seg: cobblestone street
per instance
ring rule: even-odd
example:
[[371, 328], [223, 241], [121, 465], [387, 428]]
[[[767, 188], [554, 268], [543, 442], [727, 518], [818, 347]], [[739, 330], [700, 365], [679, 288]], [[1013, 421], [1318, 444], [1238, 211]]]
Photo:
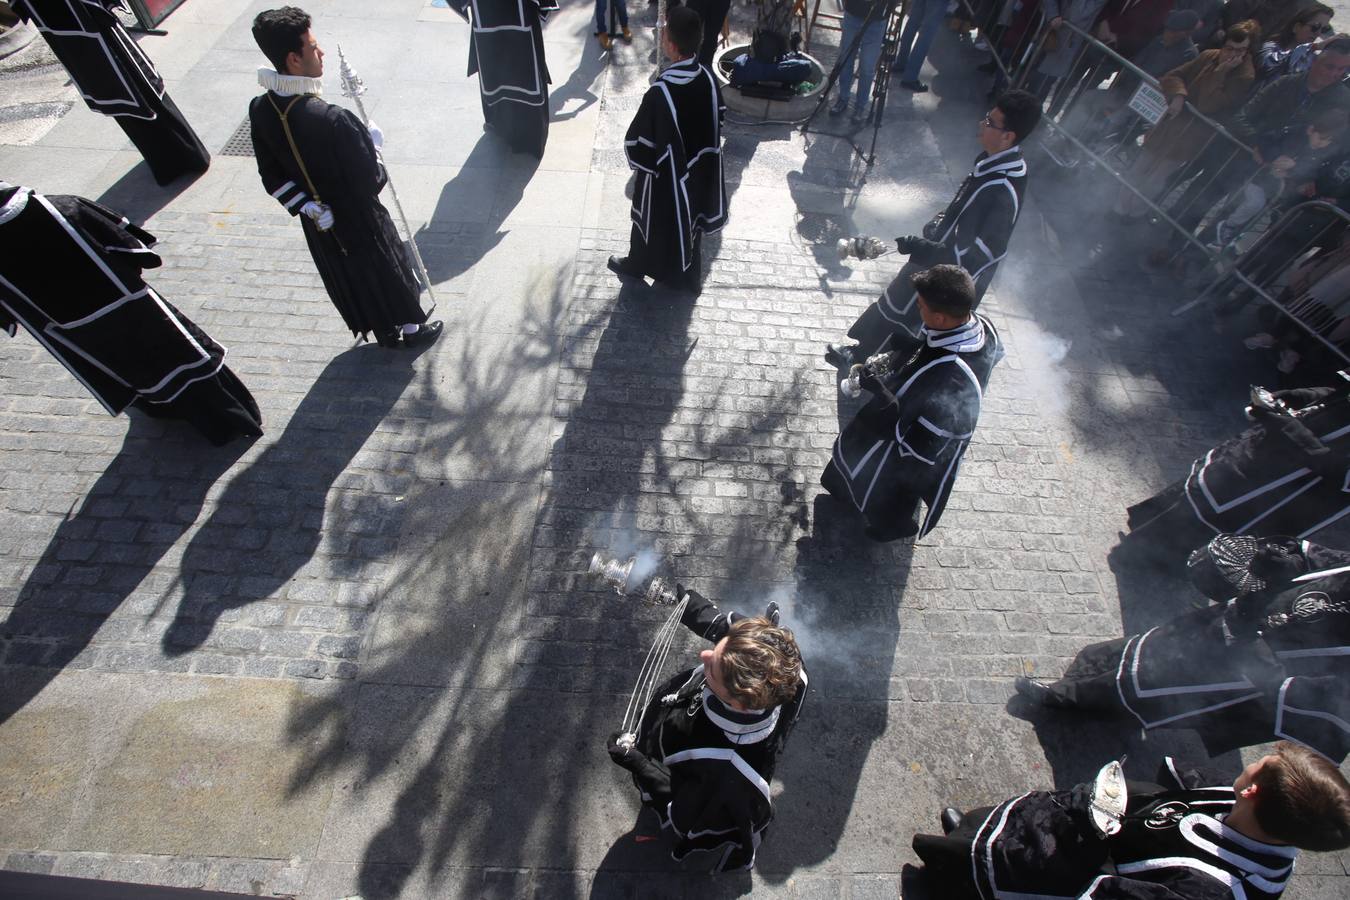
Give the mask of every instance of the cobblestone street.
[[[165, 264], [146, 280], [219, 342], [262, 408], [264, 437], [213, 449], [185, 426], [136, 414], [113, 418], [28, 334], [0, 341], [0, 869], [297, 897], [663, 897], [924, 898], [909, 837], [935, 829], [942, 806], [977, 807], [1033, 788], [1070, 787], [1125, 752], [1131, 776], [1148, 777], [1166, 753], [1238, 774], [1237, 753], [1210, 762], [1191, 731], [1139, 732], [1118, 721], [1026, 713], [1012, 697], [1015, 675], [1057, 676], [1082, 646], [1150, 626], [1188, 607], [1193, 588], [1107, 567], [1128, 506], [1177, 478], [1196, 455], [1241, 428], [1245, 393], [1274, 373], [1204, 311], [1171, 317], [1183, 294], [1124, 254], [1103, 253], [1086, 172], [1067, 174], [1032, 155], [1031, 188], [1009, 256], [982, 305], [1008, 344], [941, 526], [918, 544], [873, 545], [817, 482], [850, 405], [822, 354], [893, 277], [896, 258], [839, 264], [832, 237], [913, 233], [944, 205], [971, 166], [986, 87], [970, 71], [983, 57], [946, 32], [933, 50], [932, 94], [892, 93], [875, 167], [865, 173], [844, 140], [731, 118], [724, 135], [731, 224], [704, 245], [711, 267], [698, 299], [621, 283], [604, 266], [629, 240], [623, 133], [649, 80], [654, 7], [630, 3], [636, 39], [603, 58], [590, 35], [591, 3], [568, 2], [545, 28], [555, 111], [547, 153], [537, 167], [482, 130], [477, 80], [463, 76], [469, 28], [429, 0], [311, 0], [316, 34], [330, 54], [326, 98], [338, 103], [337, 43], [368, 82], [367, 108], [389, 136], [385, 154], [432, 278], [445, 336], [421, 353], [354, 345], [326, 295], [298, 226], [262, 189], [252, 157], [217, 156], [201, 180], [158, 189], [119, 129], [78, 103], [39, 139], [0, 144], [0, 180], [97, 199], [147, 224]], [[604, 753], [664, 611], [620, 598], [585, 575], [592, 551], [656, 553], [664, 575], [747, 612], [777, 598], [803, 646], [812, 690], [775, 782], [777, 813], [753, 874], [710, 879], [705, 859], [671, 863], [631, 786]], [[189, 0], [164, 23], [170, 35], [140, 40], [213, 154], [240, 126], [261, 63], [248, 24], [269, 3]], [[1350, 852], [1301, 855], [1289, 900], [1346, 897]], [[693, 659], [699, 643], [686, 634], [676, 641], [669, 672]]]

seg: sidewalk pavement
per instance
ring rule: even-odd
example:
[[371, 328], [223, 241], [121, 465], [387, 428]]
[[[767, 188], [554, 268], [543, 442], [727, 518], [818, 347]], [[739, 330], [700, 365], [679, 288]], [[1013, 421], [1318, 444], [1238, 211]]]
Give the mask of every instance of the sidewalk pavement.
[[[323, 292], [297, 226], [261, 188], [251, 157], [219, 156], [197, 182], [158, 189], [119, 129], [78, 103], [34, 143], [0, 145], [0, 176], [51, 193], [78, 193], [122, 209], [162, 238], [154, 286], [230, 349], [229, 363], [259, 399], [267, 434], [252, 445], [210, 449], [181, 427], [139, 417], [111, 419], [26, 336], [0, 342], [0, 578], [8, 613], [0, 662], [0, 858], [3, 868], [278, 896], [451, 897], [897, 897], [921, 897], [909, 835], [934, 828], [942, 805], [975, 806], [1031, 787], [1070, 786], [1125, 750], [1141, 774], [1166, 751], [1204, 759], [1188, 731], [1142, 736], [1114, 723], [1014, 717], [1005, 709], [1015, 674], [1056, 675], [1079, 647], [1139, 623], [1141, 610], [1183, 609], [1187, 587], [1117, 577], [1104, 564], [1127, 505], [1174, 479], [1193, 456], [1237, 428], [1245, 385], [1265, 378], [1230, 336], [1211, 339], [1205, 319], [1172, 320], [1166, 284], [1083, 250], [1092, 233], [1071, 189], [1041, 162], [1009, 259], [985, 304], [1009, 345], [941, 528], [917, 546], [872, 546], [820, 498], [817, 478], [846, 409], [821, 353], [893, 275], [885, 260], [846, 267], [832, 259], [834, 236], [915, 232], [950, 196], [974, 156], [984, 88], [969, 77], [975, 58], [949, 35], [936, 48], [931, 95], [893, 94], [876, 167], [864, 174], [844, 142], [772, 125], [729, 124], [725, 141], [731, 212], [698, 302], [618, 284], [603, 263], [628, 240], [622, 134], [652, 71], [651, 10], [631, 3], [636, 41], [602, 57], [590, 35], [591, 4], [568, 2], [545, 29], [555, 111], [546, 155], [536, 166], [482, 131], [477, 82], [464, 76], [468, 27], [429, 0], [311, 1], [335, 99], [338, 43], [369, 86], [366, 107], [387, 133], [386, 158], [432, 275], [446, 336], [420, 355], [353, 345]], [[626, 780], [603, 753], [662, 613], [601, 591], [583, 575], [591, 550], [656, 550], [668, 575], [745, 610], [778, 596], [806, 651], [814, 690], [776, 780], [778, 814], [753, 875], [708, 879], [704, 860], [670, 863]], [[218, 152], [243, 121], [260, 59], [248, 23], [267, 3], [189, 0], [165, 22], [169, 35], [141, 40], [207, 147]], [[1304, 855], [1290, 898], [1341, 896], [1350, 855]]]

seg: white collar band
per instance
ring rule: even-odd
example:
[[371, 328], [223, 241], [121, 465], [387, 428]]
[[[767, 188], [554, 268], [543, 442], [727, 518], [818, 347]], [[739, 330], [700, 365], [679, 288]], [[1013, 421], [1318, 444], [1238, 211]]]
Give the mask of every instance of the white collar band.
[[317, 96], [322, 94], [322, 79], [305, 76], [299, 76], [279, 73], [268, 67], [259, 67], [257, 72], [259, 84], [266, 89], [283, 96], [306, 94], [312, 94]]

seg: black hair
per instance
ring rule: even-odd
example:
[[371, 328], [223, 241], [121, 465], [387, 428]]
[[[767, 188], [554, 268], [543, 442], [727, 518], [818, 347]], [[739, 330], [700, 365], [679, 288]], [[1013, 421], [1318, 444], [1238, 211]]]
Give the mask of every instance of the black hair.
[[1005, 129], [1016, 134], [1018, 143], [1025, 141], [1034, 130], [1039, 122], [1042, 114], [1042, 101], [1034, 95], [1024, 90], [1014, 89], [1003, 93], [995, 103], [995, 107], [1003, 113]]
[[938, 264], [912, 276], [912, 284], [927, 306], [936, 312], [953, 317], [966, 317], [972, 312], [976, 302], [975, 284], [969, 274], [959, 266], [948, 264]]
[[1338, 55], [1350, 55], [1350, 35], [1342, 34], [1338, 34], [1323, 46], [1321, 53], [1330, 53]]
[[666, 28], [670, 41], [683, 56], [689, 56], [697, 53], [701, 45], [703, 33], [703, 22], [701, 17], [696, 11], [684, 6], [678, 6], [668, 10]]
[[260, 12], [253, 21], [252, 33], [256, 42], [278, 73], [287, 74], [286, 61], [290, 52], [303, 53], [303, 36], [311, 27], [311, 17], [298, 7], [287, 6]]

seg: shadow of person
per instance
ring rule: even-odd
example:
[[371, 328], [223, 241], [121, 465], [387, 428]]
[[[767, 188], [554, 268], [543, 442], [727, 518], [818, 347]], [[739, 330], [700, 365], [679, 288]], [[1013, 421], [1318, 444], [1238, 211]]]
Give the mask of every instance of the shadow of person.
[[185, 589], [174, 619], [161, 639], [164, 653], [175, 658], [204, 644], [222, 612], [273, 596], [313, 556], [321, 541], [328, 492], [410, 384], [417, 352], [378, 349], [372, 345], [352, 348], [331, 360], [309, 390], [278, 439], [232, 479], [184, 551], [178, 578]]
[[[154, 598], [137, 594], [166, 553], [193, 524], [209, 490], [252, 443], [240, 439], [217, 449], [203, 440], [184, 423], [155, 420], [132, 408], [122, 447], [78, 505], [62, 519], [0, 631], [8, 647], [5, 659], [8, 668], [0, 694], [0, 722], [5, 721], [39, 693], [66, 666], [88, 667], [93, 655], [85, 653], [96, 633], [119, 611], [129, 614], [113, 619], [132, 632], [137, 626], [129, 613], [151, 613]], [[129, 611], [121, 609], [130, 597], [136, 598]]]
[[835, 293], [830, 281], [846, 281], [854, 277], [856, 270], [842, 264], [836, 248], [838, 239], [857, 236], [858, 230], [852, 216], [861, 190], [861, 166], [847, 140], [827, 134], [810, 134], [805, 139], [805, 157], [800, 172], [789, 171], [786, 177], [789, 190], [797, 210], [796, 232], [808, 248], [821, 271], [820, 284], [827, 297]]
[[877, 544], [864, 537], [861, 518], [826, 494], [819, 494], [812, 507], [812, 533], [797, 540], [796, 598], [783, 603], [783, 624], [795, 631], [813, 689], [775, 775], [784, 788], [775, 802], [777, 814], [760, 851], [758, 868], [767, 881], [782, 882], [797, 868], [814, 865], [830, 857], [836, 851], [857, 799], [862, 771], [874, 744], [885, 734], [896, 651], [900, 638], [900, 607], [909, 575], [914, 546], [907, 543]]
[[[541, 160], [527, 153], [513, 154], [502, 140], [485, 130], [455, 176], [445, 184], [429, 220], [417, 230], [414, 239], [433, 286], [462, 275], [494, 249], [506, 235], [501, 226], [520, 201]], [[485, 233], [481, 239], [465, 239], [466, 228], [464, 214], [467, 198], [481, 196], [474, 189], [475, 183], [491, 176], [491, 169], [498, 169], [490, 207], [481, 227]]]
[[[550, 91], [549, 101], [551, 122], [560, 122], [574, 118], [599, 100], [593, 88], [596, 81], [605, 67], [606, 52], [595, 41], [585, 40], [581, 58], [565, 83], [555, 90]], [[580, 102], [573, 108], [568, 110], [563, 109], [574, 99]]]
[[643, 807], [632, 828], [617, 839], [602, 859], [592, 879], [589, 900], [619, 900], [623, 898], [639, 898], [656, 900], [695, 897], [713, 900], [745, 896], [753, 890], [750, 872], [729, 872], [716, 875], [710, 874], [711, 868], [720, 857], [722, 851], [694, 852], [679, 862], [671, 857], [669, 834], [663, 833], [654, 813]]
[[167, 185], [161, 185], [156, 182], [147, 164], [142, 161], [131, 168], [97, 198], [97, 202], [124, 215], [133, 222], [144, 223], [191, 186], [200, 178], [201, 174], [180, 177]]

